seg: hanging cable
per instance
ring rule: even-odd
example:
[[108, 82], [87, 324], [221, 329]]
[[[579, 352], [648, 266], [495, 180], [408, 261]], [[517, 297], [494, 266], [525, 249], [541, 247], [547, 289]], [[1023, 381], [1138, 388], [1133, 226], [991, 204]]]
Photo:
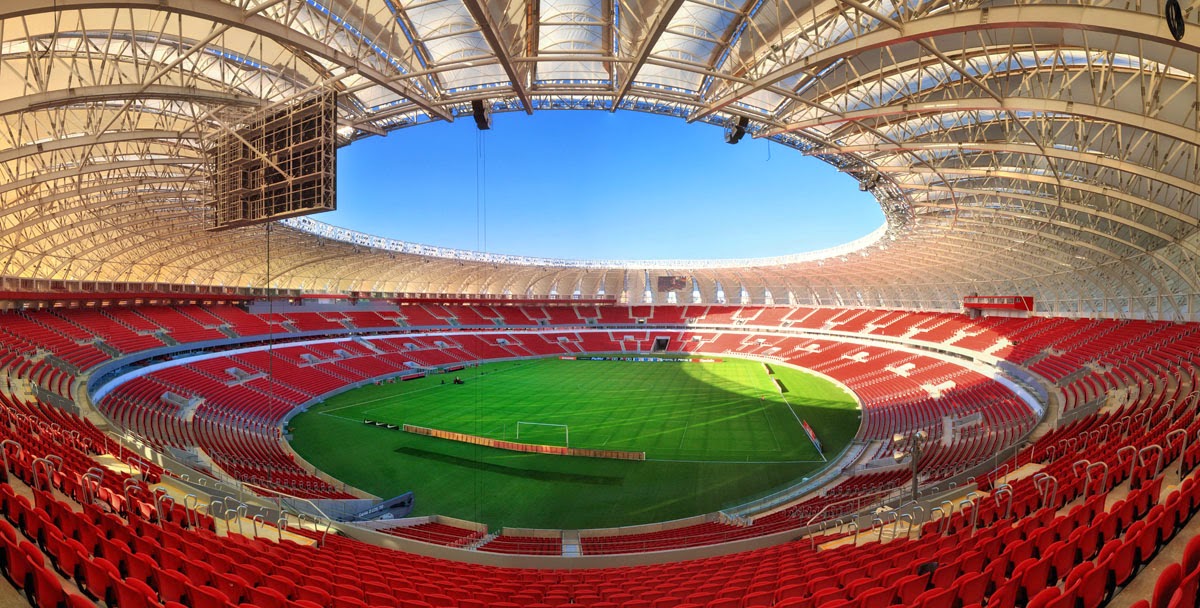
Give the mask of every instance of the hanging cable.
[[[273, 406], [275, 401], [275, 393], [274, 388], [276, 380], [273, 369], [274, 354], [273, 349], [275, 342], [273, 324], [268, 323], [267, 358], [267, 395], [269, 405]], [[273, 318], [273, 309], [274, 299], [271, 289], [271, 228], [274, 222], [267, 222], [265, 226], [266, 244], [266, 272], [265, 283], [267, 291], [268, 318]], [[272, 468], [267, 468], [268, 476], [273, 474]]]
[[487, 164], [486, 131], [476, 131], [475, 199], [476, 209], [476, 251], [487, 251]]
[[479, 131], [480, 149], [480, 164], [485, 168], [481, 170], [482, 178], [480, 181], [480, 197], [482, 200], [482, 207], [484, 207], [484, 219], [480, 229], [484, 235], [484, 246], [480, 251], [487, 251], [487, 131]]
[[[476, 130], [475, 177], [476, 213], [476, 251], [486, 251], [486, 146], [485, 131]], [[473, 395], [475, 408], [473, 433], [478, 436], [482, 436], [482, 397], [480, 385], [479, 360], [475, 361], [475, 369]], [[483, 521], [484, 481], [480, 471], [480, 467], [476, 467], [474, 473], [474, 491], [475, 521]], [[483, 446], [475, 445], [475, 461], [481, 464], [485, 456]]]
[[475, 153], [475, 183], [476, 241], [475, 248], [478, 252], [482, 250], [482, 215], [481, 190], [482, 182], [481, 177], [482, 155], [482, 131], [476, 130]]

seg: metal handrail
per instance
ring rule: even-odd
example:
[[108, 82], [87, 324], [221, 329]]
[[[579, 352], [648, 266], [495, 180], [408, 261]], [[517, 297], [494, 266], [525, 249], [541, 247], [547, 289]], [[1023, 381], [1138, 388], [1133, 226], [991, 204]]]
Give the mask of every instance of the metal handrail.
[[1084, 472], [1086, 472], [1087, 467], [1091, 466], [1091, 461], [1085, 459], [1081, 459], [1072, 463], [1072, 470], [1076, 477], [1083, 477], [1080, 470], [1080, 466], [1082, 463]]
[[989, 476], [993, 485], [996, 485], [997, 481], [1000, 477], [999, 470], [1004, 469], [1004, 480], [999, 483], [1006, 483], [1010, 467], [1007, 461], [995, 468]]
[[188, 525], [193, 529], [199, 529], [199, 515], [195, 510], [200, 506], [198, 497], [194, 494], [190, 493], [184, 496], [185, 515]]
[[1188, 441], [1187, 430], [1182, 428], [1180, 429], [1176, 429], [1166, 434], [1165, 440], [1169, 446], [1172, 436], [1179, 436], [1181, 439], [1181, 445], [1179, 453], [1179, 465], [1176, 473], [1182, 478], [1185, 466], [1184, 465], [1185, 458], [1184, 457], [1187, 449]]
[[970, 528], [973, 536], [977, 525], [978, 517], [978, 510], [974, 501], [969, 499], [961, 501], [958, 507], [961, 513], [966, 506], [971, 507], [971, 524]]
[[893, 524], [893, 539], [898, 538], [898, 526], [900, 521], [907, 519], [909, 525], [906, 531], [906, 539], [911, 539], [912, 530], [915, 526], [915, 519], [912, 513], [906, 513], [899, 516]]
[[168, 494], [164, 492], [156, 496], [155, 504], [158, 521], [160, 526], [164, 525], [168, 514], [173, 511], [175, 504], [175, 500]]
[[944, 500], [938, 505], [943, 507], [948, 505], [950, 509], [939, 509], [944, 515], [942, 524], [939, 533], [944, 535], [949, 533], [950, 527], [950, 522], [955, 512], [955, 506], [953, 502], [949, 500]]
[[130, 509], [133, 503], [133, 499], [131, 491], [131, 488], [137, 492], [142, 490], [139, 480], [132, 478], [126, 478], [123, 483], [123, 492], [126, 502], [126, 510]]
[[[972, 518], [971, 522], [972, 536], [977, 527], [979, 506], [979, 494], [973, 491], [966, 493], [966, 500], [963, 502], [970, 502], [972, 507]], [[961, 503], [960, 505], [960, 513], [961, 511]]]
[[80, 477], [80, 486], [87, 504], [90, 505], [96, 502], [99, 489], [102, 487], [102, 479], [97, 475], [89, 471]]
[[1141, 467], [1145, 465], [1145, 456], [1147, 452], [1155, 452], [1157, 456], [1156, 462], [1155, 477], [1156, 477], [1162, 472], [1164, 455], [1162, 446], [1158, 444], [1151, 444], [1138, 451], [1138, 463]]
[[1089, 488], [1091, 487], [1093, 480], [1092, 472], [1097, 469], [1102, 469], [1103, 473], [1101, 480], [1101, 484], [1098, 489], [1098, 493], [1104, 493], [1108, 491], [1109, 468], [1107, 461], [1098, 461], [1087, 466], [1085, 470], [1085, 482], [1083, 494], [1083, 500], [1085, 504], [1089, 496]]
[[242, 520], [238, 513], [238, 509], [229, 508], [225, 509], [224, 518], [227, 533], [232, 533], [232, 528], [231, 521], [236, 521], [238, 525], [238, 533], [244, 535], [242, 527]]
[[148, 463], [147, 463], [141, 458], [135, 455], [132, 455], [127, 460], [127, 464], [132, 467], [136, 468], [144, 478], [147, 476], [150, 468]]
[[1137, 448], [1131, 445], [1127, 445], [1120, 448], [1115, 452], [1119, 463], [1124, 462], [1123, 454], [1130, 454], [1129, 462], [1130, 466], [1128, 476], [1131, 479], [1137, 466]]
[[53, 467], [53, 463], [45, 458], [37, 458], [32, 461], [31, 466], [33, 474], [34, 486], [35, 489], [43, 490], [40, 486], [40, 478], [38, 474], [40, 465], [44, 471], [46, 486], [45, 491], [52, 491], [53, 487], [53, 479], [52, 475]]
[[[917, 522], [922, 524], [926, 521], [926, 511], [924, 507], [918, 504], [916, 504], [911, 507], [911, 514], [914, 518], [912, 524], [916, 529], [917, 539], [919, 540], [922, 534], [921, 527]], [[920, 519], [916, 518], [916, 512], [919, 510], [921, 514]]]
[[23, 449], [20, 443], [11, 439], [6, 439], [0, 442], [0, 455], [3, 459], [3, 463], [6, 476], [11, 470], [8, 457], [8, 448], [10, 445], [16, 447], [16, 453], [13, 455], [19, 457], [23, 450]]
[[929, 521], [934, 521], [933, 517], [936, 512], [939, 516], [938, 521], [938, 529], [936, 533], [940, 535], [944, 534], [943, 529], [945, 526], [944, 522], [948, 519], [943, 509], [940, 507], [932, 507], [929, 516]]
[[1001, 496], [1006, 495], [1008, 499], [1003, 519], [1008, 519], [1011, 515], [1014, 495], [1011, 484], [1001, 484], [992, 495], [996, 507], [999, 508]]
[[1034, 476], [1034, 482], [1039, 491], [1039, 494], [1042, 499], [1041, 508], [1045, 508], [1051, 504], [1057, 509], [1057, 497], [1059, 485], [1057, 478], [1049, 473], [1041, 472]]

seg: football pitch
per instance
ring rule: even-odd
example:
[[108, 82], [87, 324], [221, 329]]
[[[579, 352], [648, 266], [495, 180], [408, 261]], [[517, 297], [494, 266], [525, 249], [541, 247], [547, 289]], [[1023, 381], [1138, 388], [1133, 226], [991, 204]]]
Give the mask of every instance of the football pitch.
[[[413, 515], [440, 514], [488, 523], [496, 531], [502, 526], [562, 528], [610, 527], [667, 520], [715, 511], [785, 487], [822, 467], [853, 438], [860, 418], [854, 399], [831, 382], [795, 369], [753, 361], [727, 358], [711, 363], [562, 360], [550, 358], [492, 363], [410, 381], [368, 386], [332, 397], [292, 419], [293, 448], [308, 461], [345, 482], [386, 498], [411, 490], [416, 494]], [[362, 423], [366, 419], [398, 426], [408, 424], [505, 440], [580, 448], [645, 452], [645, 462], [520, 453], [412, 434]], [[806, 420], [823, 443], [824, 457], [804, 433], [799, 421]]]

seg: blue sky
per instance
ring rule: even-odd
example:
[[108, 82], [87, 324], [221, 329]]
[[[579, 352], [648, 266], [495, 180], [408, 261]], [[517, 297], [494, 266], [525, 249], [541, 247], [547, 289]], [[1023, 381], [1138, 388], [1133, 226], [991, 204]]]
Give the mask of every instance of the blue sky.
[[378, 235], [428, 244], [501, 253], [554, 257], [604, 259], [717, 258], [770, 256], [825, 248], [864, 236], [884, 222], [874, 198], [858, 191], [856, 182], [828, 165], [787, 148], [747, 137], [738, 145], [725, 145], [721, 129], [671, 118], [627, 112], [559, 111], [529, 115], [512, 113], [494, 115], [492, 130], [484, 133], [486, 220], [477, 217], [477, 131], [470, 117], [449, 124], [437, 123], [361, 140], [339, 150], [338, 210], [314, 219]]

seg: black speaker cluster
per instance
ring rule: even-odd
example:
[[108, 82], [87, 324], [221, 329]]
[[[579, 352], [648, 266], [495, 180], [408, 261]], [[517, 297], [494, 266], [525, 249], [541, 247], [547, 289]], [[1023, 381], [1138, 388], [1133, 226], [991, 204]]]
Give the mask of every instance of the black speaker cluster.
[[746, 133], [746, 128], [750, 120], [744, 116], [737, 118], [728, 125], [725, 132], [725, 142], [729, 144], [737, 144], [743, 138]]
[[1185, 31], [1185, 23], [1181, 7], [1178, 0], [1166, 0], [1164, 9], [1164, 13], [1168, 26], [1170, 32], [1175, 41], [1179, 41], [1183, 38]]
[[473, 100], [471, 103], [473, 117], [478, 130], [490, 130], [491, 126], [491, 110], [489, 104], [484, 100]]

